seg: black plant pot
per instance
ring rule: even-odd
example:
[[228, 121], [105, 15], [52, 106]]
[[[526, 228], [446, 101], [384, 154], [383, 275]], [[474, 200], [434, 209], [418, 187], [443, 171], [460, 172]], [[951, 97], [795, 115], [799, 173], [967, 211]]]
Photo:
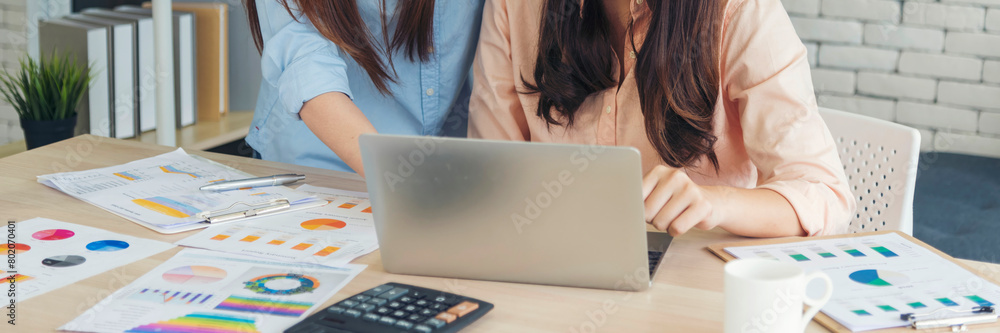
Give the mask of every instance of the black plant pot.
[[69, 118], [58, 120], [46, 120], [42, 121], [21, 119], [20, 122], [24, 133], [27, 149], [32, 149], [43, 146], [73, 137], [77, 119], [75, 115]]

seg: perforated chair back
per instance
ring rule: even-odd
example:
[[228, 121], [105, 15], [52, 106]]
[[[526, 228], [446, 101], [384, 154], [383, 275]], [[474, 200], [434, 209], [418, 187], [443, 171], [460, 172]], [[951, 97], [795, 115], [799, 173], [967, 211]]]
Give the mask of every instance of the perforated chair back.
[[853, 194], [858, 201], [857, 210], [853, 216], [849, 229], [851, 233], [885, 230], [898, 230], [912, 235], [913, 223], [913, 197], [919, 158], [920, 134], [917, 130], [906, 126], [870, 117], [820, 107], [820, 113], [830, 130], [835, 141]]

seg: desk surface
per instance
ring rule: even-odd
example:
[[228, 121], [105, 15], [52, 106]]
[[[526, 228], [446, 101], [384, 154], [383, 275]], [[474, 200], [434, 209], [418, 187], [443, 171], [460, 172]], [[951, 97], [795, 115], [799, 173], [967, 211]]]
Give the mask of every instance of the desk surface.
[[[723, 263], [705, 248], [710, 244], [736, 241], [740, 238], [721, 231], [694, 231], [674, 240], [650, 290], [638, 293], [388, 274], [382, 269], [377, 251], [354, 261], [369, 267], [325, 304], [329, 305], [341, 299], [385, 282], [400, 282], [453, 292], [489, 301], [497, 305], [493, 311], [469, 327], [468, 332], [664, 332], [718, 332], [722, 330], [723, 288]], [[192, 235], [195, 231], [172, 235], [159, 234], [36, 182], [35, 176], [55, 172], [89, 169], [120, 164], [170, 151], [169, 147], [89, 136], [82, 136], [0, 160], [0, 204], [5, 218], [20, 221], [36, 217], [43, 217], [101, 228], [134, 236], [173, 242]], [[17, 310], [19, 332], [51, 332], [177, 253], [182, 248], [178, 247], [20, 303]], [[188, 151], [257, 175], [297, 172], [308, 174], [309, 184], [351, 190], [365, 191], [363, 180], [352, 174], [197, 151]], [[1000, 265], [968, 261], [975, 268], [1000, 273]], [[827, 332], [813, 321], [807, 332]]]

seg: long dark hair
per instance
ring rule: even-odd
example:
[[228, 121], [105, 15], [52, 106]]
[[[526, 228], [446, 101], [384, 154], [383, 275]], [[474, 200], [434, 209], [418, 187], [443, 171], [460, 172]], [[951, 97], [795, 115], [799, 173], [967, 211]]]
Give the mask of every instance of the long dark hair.
[[[391, 38], [387, 29], [385, 1], [381, 2], [382, 36], [386, 50], [377, 49], [373, 35], [362, 20], [355, 0], [292, 0], [295, 5], [295, 10], [303, 13], [323, 36], [334, 43], [350, 56], [367, 72], [377, 89], [384, 94], [388, 92], [388, 82], [395, 82], [395, 74], [390, 75], [392, 61], [391, 56], [394, 50], [402, 48], [410, 61], [428, 61], [433, 43], [433, 16], [435, 0], [401, 0], [394, 14], [399, 20]], [[255, 0], [243, 0], [255, 45], [260, 53], [263, 48], [263, 41], [260, 28]], [[267, 0], [279, 1], [293, 18], [297, 17], [287, 0]]]
[[[724, 0], [646, 0], [652, 12], [647, 34], [638, 53], [634, 70], [647, 137], [662, 159], [671, 167], [692, 167], [705, 155], [718, 171], [719, 165], [713, 146], [717, 139], [712, 132], [713, 116], [719, 91], [719, 43]], [[541, 23], [533, 85], [522, 77], [527, 90], [522, 93], [539, 95], [537, 114], [551, 125], [572, 126], [575, 113], [586, 98], [593, 93], [616, 86], [613, 74], [617, 66], [610, 48], [610, 23], [598, 0], [580, 0], [546, 0]], [[553, 110], [564, 116], [566, 123], [562, 124], [553, 114]], [[626, 72], [618, 76], [624, 80]], [[634, 50], [636, 45], [626, 43]]]

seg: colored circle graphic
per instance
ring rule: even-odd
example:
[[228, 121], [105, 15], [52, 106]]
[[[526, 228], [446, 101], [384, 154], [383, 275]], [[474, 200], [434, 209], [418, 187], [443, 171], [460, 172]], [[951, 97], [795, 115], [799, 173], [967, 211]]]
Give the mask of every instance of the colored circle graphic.
[[[14, 243], [12, 249], [14, 250], [15, 254], [20, 253], [26, 252], [32, 248], [29, 245], [21, 243]], [[8, 249], [11, 249], [10, 245], [8, 245]]]
[[245, 283], [245, 288], [254, 292], [262, 294], [279, 295], [291, 295], [310, 292], [318, 288], [319, 284], [318, 280], [312, 277], [298, 274], [274, 274], [257, 277]]
[[901, 285], [909, 282], [909, 278], [905, 275], [896, 272], [883, 270], [861, 270], [853, 272], [849, 276], [850, 279], [856, 282], [872, 286], [884, 287], [896, 285]]
[[85, 257], [74, 255], [61, 255], [47, 258], [42, 260], [42, 264], [46, 266], [53, 267], [70, 267], [79, 265], [87, 261]]
[[343, 228], [347, 225], [344, 221], [333, 219], [313, 219], [301, 223], [300, 226], [305, 229], [312, 230], [335, 230]]
[[183, 266], [172, 269], [161, 276], [166, 281], [178, 284], [207, 284], [216, 282], [225, 278], [227, 274], [225, 270], [216, 267], [208, 266]]
[[86, 245], [87, 249], [92, 251], [111, 252], [122, 250], [127, 248], [131, 245], [127, 242], [116, 240], [103, 240], [92, 242]]
[[31, 236], [36, 239], [48, 241], [61, 240], [72, 237], [76, 234], [72, 231], [64, 229], [49, 229], [36, 232]]

